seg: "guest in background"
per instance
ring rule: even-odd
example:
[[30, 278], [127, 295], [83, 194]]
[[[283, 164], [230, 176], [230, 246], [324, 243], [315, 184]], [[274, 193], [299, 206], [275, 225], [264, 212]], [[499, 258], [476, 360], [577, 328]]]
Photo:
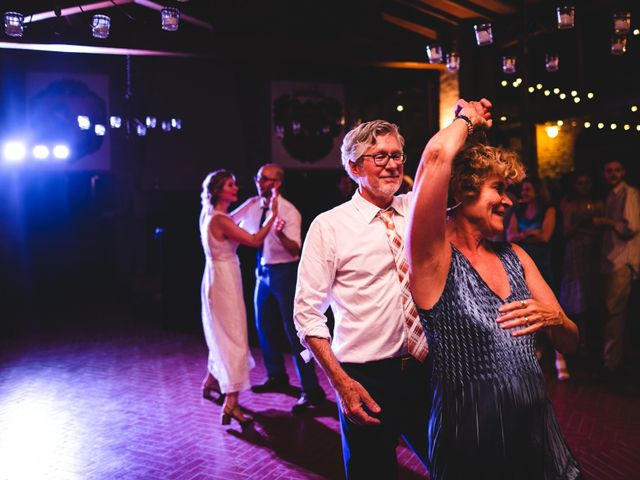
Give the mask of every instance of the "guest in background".
[[277, 217], [277, 194], [271, 197], [265, 222], [253, 235], [235, 224], [228, 212], [230, 204], [237, 201], [238, 186], [232, 173], [225, 170], [217, 170], [207, 175], [202, 185], [202, 208], [199, 220], [201, 239], [206, 261], [201, 290], [202, 319], [206, 342], [209, 350], [208, 371], [202, 386], [204, 398], [209, 398], [214, 390], [225, 397], [221, 422], [228, 425], [232, 418], [245, 427], [252, 419], [243, 413], [238, 401], [239, 392], [250, 388], [249, 371], [255, 364], [249, 350], [246, 315], [244, 304], [242, 282], [239, 260], [236, 251], [239, 244], [255, 247], [261, 246]]
[[[555, 284], [552, 267], [550, 243], [556, 227], [557, 210], [551, 204], [547, 190], [539, 178], [527, 177], [521, 184], [519, 205], [514, 208], [514, 212], [511, 218], [507, 237], [508, 241], [516, 243], [522, 247], [535, 263], [547, 284], [554, 290]], [[555, 366], [558, 380], [565, 381], [571, 378], [564, 356], [556, 350], [555, 355]]]
[[563, 274], [561, 282], [559, 300], [563, 308], [581, 328], [581, 347], [584, 351], [593, 353], [598, 338], [595, 314], [598, 304], [597, 278], [601, 231], [593, 222], [594, 217], [601, 217], [603, 212], [603, 203], [595, 200], [592, 194], [592, 179], [585, 173], [574, 173], [570, 187], [570, 192], [561, 203], [565, 244], [563, 263]]
[[620, 160], [611, 160], [604, 164], [604, 178], [610, 190], [605, 202], [604, 217], [594, 217], [594, 223], [605, 228], [603, 239], [601, 268], [604, 275], [605, 312], [604, 327], [604, 367], [608, 375], [617, 373], [623, 361], [623, 347], [625, 324], [627, 319], [632, 280], [638, 277], [640, 270], [640, 192], [625, 182], [626, 170]]

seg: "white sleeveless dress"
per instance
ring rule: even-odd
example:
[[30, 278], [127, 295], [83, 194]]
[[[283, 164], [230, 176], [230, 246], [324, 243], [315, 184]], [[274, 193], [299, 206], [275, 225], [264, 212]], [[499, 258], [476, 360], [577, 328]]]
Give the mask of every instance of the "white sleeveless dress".
[[200, 219], [200, 227], [201, 239], [206, 261], [201, 290], [203, 328], [209, 352], [208, 361], [208, 370], [218, 381], [223, 393], [242, 391], [250, 388], [249, 371], [255, 364], [250, 352], [248, 342], [247, 321], [243, 293], [242, 279], [239, 261], [236, 251], [239, 243], [228, 240], [218, 240], [209, 232], [209, 224], [214, 216], [228, 214], [211, 209], [202, 213]]

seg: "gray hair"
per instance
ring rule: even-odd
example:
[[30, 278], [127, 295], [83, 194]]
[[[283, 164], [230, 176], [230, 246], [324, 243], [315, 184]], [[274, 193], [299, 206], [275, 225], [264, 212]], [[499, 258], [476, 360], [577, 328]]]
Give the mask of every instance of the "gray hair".
[[376, 120], [363, 123], [354, 128], [345, 135], [341, 148], [341, 156], [343, 167], [350, 178], [357, 182], [352, 173], [349, 164], [357, 162], [360, 158], [368, 149], [376, 144], [377, 137], [390, 134], [395, 136], [398, 140], [402, 148], [404, 147], [404, 137], [400, 134], [398, 125], [382, 120]]

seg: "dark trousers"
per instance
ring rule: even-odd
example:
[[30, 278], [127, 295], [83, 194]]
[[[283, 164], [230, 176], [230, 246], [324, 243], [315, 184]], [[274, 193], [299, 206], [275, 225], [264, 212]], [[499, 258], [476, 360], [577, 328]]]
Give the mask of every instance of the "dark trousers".
[[343, 412], [339, 408], [345, 470], [348, 480], [377, 478], [384, 479], [393, 479], [398, 477], [398, 469], [396, 450], [400, 434], [424, 465], [428, 467], [428, 424], [431, 407], [431, 362], [429, 357], [422, 365], [412, 358], [407, 362], [398, 358], [369, 362], [361, 364], [351, 363], [342, 363], [343, 368], [349, 376], [360, 383], [381, 407], [381, 412], [375, 416], [381, 420], [381, 425], [356, 425], [345, 418]]
[[[254, 293], [254, 308], [258, 337], [268, 375], [275, 377], [282, 377], [286, 375], [283, 353], [279, 343], [281, 328], [283, 327], [290, 344], [296, 371], [301, 383], [304, 392], [313, 392], [320, 389], [313, 362], [306, 363], [299, 354], [303, 349], [298, 337], [293, 320], [294, 297], [296, 285], [298, 261], [289, 263], [260, 266], [257, 270], [256, 286]], [[277, 302], [279, 313], [269, 307], [269, 301], [272, 297]]]

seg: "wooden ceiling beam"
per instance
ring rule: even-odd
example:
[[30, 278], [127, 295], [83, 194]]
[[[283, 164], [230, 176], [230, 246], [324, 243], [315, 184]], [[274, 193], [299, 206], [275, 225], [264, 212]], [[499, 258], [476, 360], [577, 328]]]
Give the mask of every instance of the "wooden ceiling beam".
[[437, 32], [434, 30], [429, 28], [383, 12], [382, 16], [385, 21], [422, 36], [431, 40], [437, 40]]
[[440, 10], [460, 19], [470, 19], [480, 17], [491, 19], [491, 16], [487, 15], [485, 9], [474, 6], [472, 4], [462, 5], [460, 1], [442, 0], [420, 0], [420, 2], [426, 5]]
[[395, 2], [403, 5], [418, 11], [424, 14], [437, 19], [445, 22], [457, 27], [459, 24], [457, 18], [449, 15], [436, 9], [426, 8], [422, 6], [419, 6], [412, 2], [405, 0], [394, 0]]
[[[490, 10], [497, 15], [510, 15], [516, 13], [517, 10], [511, 5], [507, 4], [500, 0], [468, 0], [463, 3], [466, 3], [471, 3], [486, 10]], [[462, 3], [464, 2], [457, 2]]]

